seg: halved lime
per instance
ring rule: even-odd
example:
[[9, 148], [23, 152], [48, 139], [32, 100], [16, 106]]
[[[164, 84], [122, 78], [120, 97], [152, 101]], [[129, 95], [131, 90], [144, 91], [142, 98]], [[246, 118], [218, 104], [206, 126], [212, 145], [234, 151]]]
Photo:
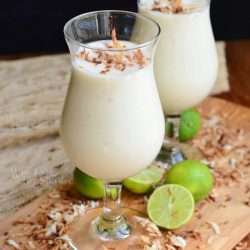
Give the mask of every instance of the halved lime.
[[196, 202], [201, 200], [205, 198], [213, 188], [213, 177], [210, 170], [209, 169], [206, 165], [201, 162], [194, 160], [186, 160], [173, 165], [167, 173], [166, 178], [166, 183], [169, 184], [178, 184], [183, 186], [189, 190], [192, 194]]
[[89, 198], [95, 199], [102, 198], [104, 195], [104, 185], [102, 181], [86, 174], [76, 167], [73, 174], [74, 182], [75, 185], [78, 191], [85, 196]]
[[166, 184], [156, 189], [152, 194], [148, 202], [147, 209], [148, 214], [151, 220], [157, 225], [164, 228], [169, 229], [175, 229], [179, 228], [188, 222], [191, 218], [193, 214], [195, 205], [193, 197], [191, 193], [185, 188], [179, 185], [173, 184]]
[[142, 171], [136, 175], [126, 179], [123, 181], [123, 185], [129, 190], [134, 193], [141, 194], [146, 193], [153, 190], [154, 187], [160, 182], [163, 177], [165, 171], [157, 166], [155, 165], [150, 165], [150, 166]]
[[181, 142], [192, 139], [196, 136], [200, 129], [201, 125], [201, 118], [199, 112], [193, 108], [192, 108], [183, 112], [181, 115], [179, 127], [179, 139]]

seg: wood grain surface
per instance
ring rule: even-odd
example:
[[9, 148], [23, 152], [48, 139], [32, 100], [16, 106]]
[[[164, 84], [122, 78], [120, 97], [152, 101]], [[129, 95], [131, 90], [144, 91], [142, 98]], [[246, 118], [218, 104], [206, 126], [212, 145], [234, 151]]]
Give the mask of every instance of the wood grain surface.
[[230, 41], [226, 42], [226, 52], [227, 64], [229, 75], [230, 91], [222, 94], [216, 96], [236, 103], [241, 104], [245, 106], [250, 107], [250, 40], [245, 41]]
[[[240, 180], [235, 182], [233, 186], [229, 185], [216, 185], [216, 197], [214, 201], [207, 200], [197, 205], [199, 211], [194, 215], [192, 220], [177, 233], [192, 231], [199, 232], [202, 236], [197, 240], [192, 238], [188, 238], [188, 244], [186, 250], [204, 249], [207, 250], [230, 250], [244, 237], [250, 232], [250, 207], [243, 203], [249, 195], [248, 190], [246, 193], [246, 187], [248, 187], [250, 182], [250, 171], [249, 166], [240, 164], [237, 169], [245, 174]], [[242, 143], [245, 147], [250, 148], [250, 109], [229, 102], [214, 98], [208, 98], [201, 104], [202, 114], [206, 116], [211, 115], [216, 115], [223, 118], [223, 123], [227, 125], [227, 129], [241, 129], [244, 133], [244, 137]], [[36, 217], [39, 212], [39, 205], [44, 204], [52, 204], [54, 200], [48, 199], [48, 196], [44, 195], [20, 210], [4, 221], [1, 222], [0, 235], [0, 243], [3, 250], [12, 249], [4, 244], [6, 237], [4, 234], [8, 231], [14, 230], [18, 234], [17, 227], [13, 227], [13, 221], [25, 219], [29, 215], [33, 223], [36, 223]], [[145, 212], [146, 204], [142, 202], [135, 202], [143, 198], [128, 192], [123, 192], [123, 206], [133, 208]], [[229, 164], [228, 158], [221, 157], [220, 162], [224, 169], [224, 173], [228, 172]], [[211, 226], [208, 225], [208, 221], [214, 222], [220, 227], [221, 233], [217, 235]], [[74, 235], [74, 230], [71, 235], [73, 239], [79, 237]], [[75, 200], [72, 195], [69, 199]], [[83, 245], [82, 250], [87, 250]], [[163, 230], [163, 235], [167, 232]], [[70, 226], [75, 226], [74, 223]]]

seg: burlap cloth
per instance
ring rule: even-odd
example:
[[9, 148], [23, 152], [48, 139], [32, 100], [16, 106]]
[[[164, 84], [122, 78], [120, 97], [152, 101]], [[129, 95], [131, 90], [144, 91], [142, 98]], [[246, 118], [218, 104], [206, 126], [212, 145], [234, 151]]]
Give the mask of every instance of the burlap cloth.
[[[73, 167], [66, 155], [62, 147], [58, 133], [58, 129], [59, 119], [69, 79], [70, 71], [70, 60], [68, 54], [61, 54], [63, 55], [44, 56], [27, 59], [0, 62], [0, 170], [0, 219], [15, 211], [22, 206], [45, 191], [53, 187], [70, 181]], [[212, 92], [214, 94], [229, 90], [228, 76], [227, 72], [225, 54], [225, 43], [220, 41], [217, 45], [219, 60], [219, 72], [217, 82]]]

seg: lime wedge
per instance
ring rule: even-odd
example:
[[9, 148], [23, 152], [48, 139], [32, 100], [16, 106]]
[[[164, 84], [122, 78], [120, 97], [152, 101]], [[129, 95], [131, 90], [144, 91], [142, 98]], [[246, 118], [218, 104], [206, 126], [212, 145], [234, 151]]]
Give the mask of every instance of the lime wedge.
[[126, 179], [123, 181], [123, 185], [130, 191], [134, 193], [141, 194], [146, 193], [153, 190], [156, 185], [161, 181], [165, 172], [164, 170], [155, 165], [150, 165], [150, 166], [142, 171], [136, 175]]
[[102, 198], [104, 195], [104, 185], [102, 181], [86, 174], [76, 167], [73, 174], [74, 183], [76, 188], [80, 193], [89, 198], [96, 199]]
[[197, 135], [200, 129], [201, 125], [201, 118], [199, 112], [192, 108], [183, 112], [181, 115], [179, 127], [179, 140], [182, 142], [192, 139]]
[[195, 205], [193, 197], [191, 193], [185, 188], [179, 185], [173, 184], [168, 184], [160, 187], [155, 190], [152, 194], [148, 202], [147, 209], [148, 214], [151, 220], [157, 225], [164, 228], [169, 229], [176, 229], [182, 226], [188, 222], [191, 218], [193, 214]]

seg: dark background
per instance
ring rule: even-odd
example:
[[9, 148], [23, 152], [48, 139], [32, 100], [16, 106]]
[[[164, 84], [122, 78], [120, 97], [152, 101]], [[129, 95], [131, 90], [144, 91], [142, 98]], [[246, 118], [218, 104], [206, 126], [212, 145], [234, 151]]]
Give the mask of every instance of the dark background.
[[[137, 11], [137, 5], [136, 0], [104, 0], [100, 1], [94, 0], [49, 0], [0, 0], [0, 54], [35, 53], [51, 53], [62, 52], [67, 50], [63, 35], [63, 27], [67, 20], [75, 16], [85, 12], [104, 9], [120, 9], [124, 10]], [[211, 20], [216, 40], [229, 40], [250, 39], [250, 0], [212, 0], [211, 9]]]

